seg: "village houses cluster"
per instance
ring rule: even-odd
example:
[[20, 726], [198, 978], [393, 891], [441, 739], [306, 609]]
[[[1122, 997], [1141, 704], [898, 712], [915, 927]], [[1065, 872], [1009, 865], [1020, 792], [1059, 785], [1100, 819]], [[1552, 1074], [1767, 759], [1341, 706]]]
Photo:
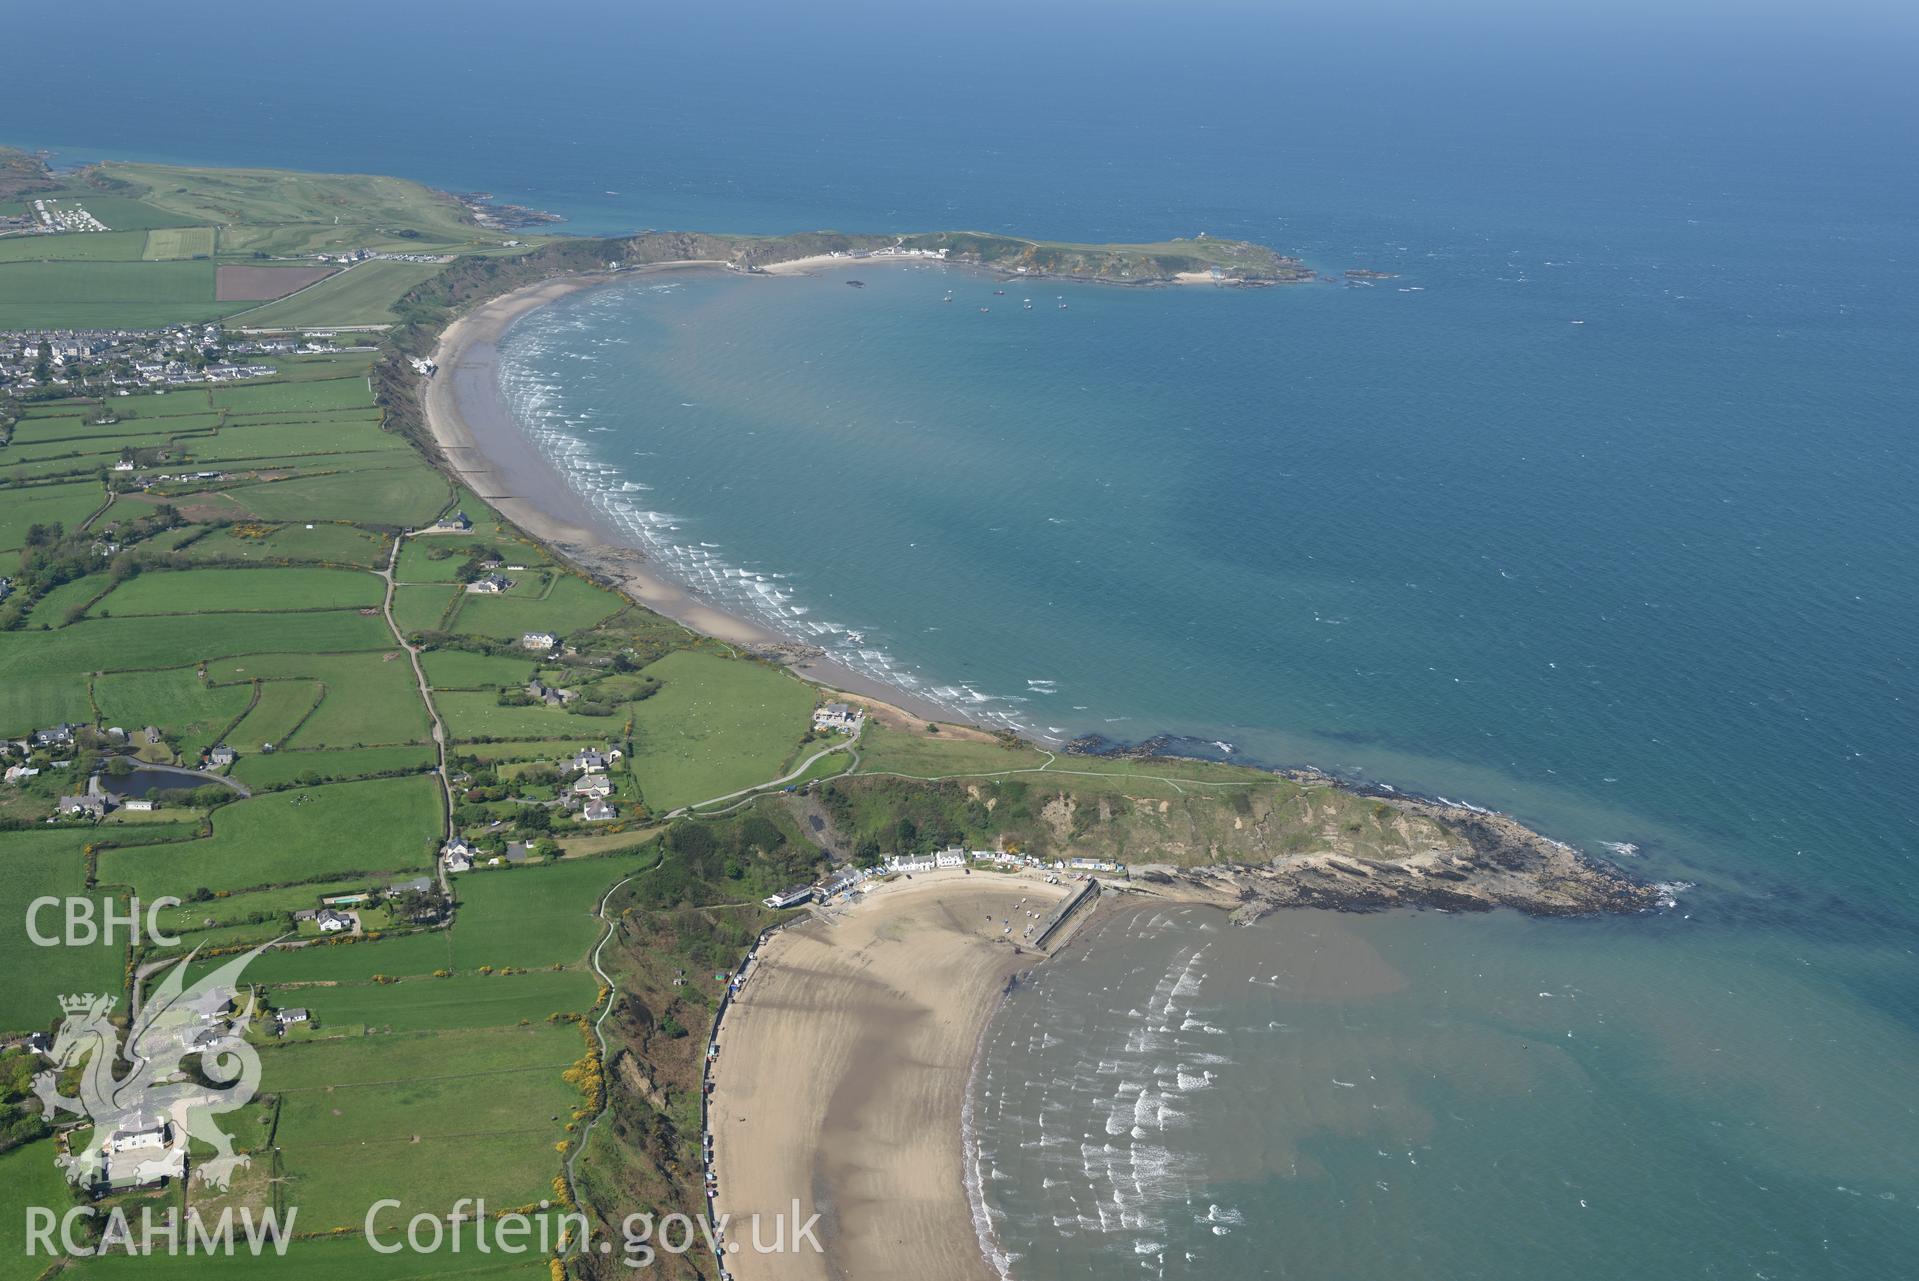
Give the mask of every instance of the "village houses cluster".
[[[130, 751], [161, 744], [166, 737], [158, 726], [146, 726], [133, 733], [119, 726], [103, 727], [63, 722], [35, 730], [21, 738], [0, 740], [1, 783], [23, 787], [42, 775], [72, 769], [83, 752], [99, 752], [116, 757], [126, 756]], [[77, 791], [60, 795], [46, 821], [52, 824], [64, 820], [100, 820], [117, 810], [129, 813], [147, 813], [161, 809], [161, 801], [150, 794], [111, 786], [103, 760], [94, 766]], [[204, 752], [201, 763], [214, 771], [232, 765], [237, 758], [232, 748], [218, 743]], [[218, 783], [217, 777], [178, 769], [173, 770], [178, 790], [188, 790], [203, 783]]]
[[280, 372], [271, 365], [241, 363], [242, 358], [338, 351], [332, 331], [259, 335], [228, 331], [218, 324], [185, 324], [157, 330], [107, 329], [20, 330], [0, 335], [0, 388], [19, 396], [36, 392], [130, 394], [137, 389], [169, 388], [270, 377]]
[[[563, 783], [557, 800], [546, 803], [563, 813], [574, 813], [581, 822], [593, 824], [611, 822], [621, 815], [612, 797], [616, 789], [609, 772], [624, 754], [616, 748], [585, 747], [559, 763]], [[448, 874], [468, 872], [477, 866], [495, 866], [528, 862], [534, 847], [524, 842], [507, 841], [499, 853], [488, 853], [480, 842], [457, 834], [440, 847], [441, 864]], [[571, 700], [572, 691], [555, 690], [537, 679], [529, 683], [526, 691], [549, 702]]]

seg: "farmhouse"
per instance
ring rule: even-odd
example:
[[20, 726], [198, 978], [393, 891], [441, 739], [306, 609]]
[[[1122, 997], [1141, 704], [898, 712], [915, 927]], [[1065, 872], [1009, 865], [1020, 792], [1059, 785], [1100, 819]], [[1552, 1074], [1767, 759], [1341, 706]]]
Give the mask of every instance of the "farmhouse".
[[835, 702], [816, 709], [813, 715], [813, 725], [816, 730], [842, 732], [857, 732], [863, 721], [863, 712], [843, 702]]
[[210, 764], [216, 767], [232, 765], [237, 757], [234, 751], [230, 746], [223, 743], [214, 745], [210, 750], [208, 756]]
[[352, 913], [326, 908], [317, 912], [314, 919], [320, 931], [324, 933], [335, 933], [352, 930], [357, 924], [357, 920]]
[[224, 1017], [235, 996], [233, 988], [221, 986], [186, 999], [187, 1008], [196, 1017], [203, 1021], [211, 1021]]
[[586, 773], [602, 772], [608, 767], [609, 761], [608, 756], [593, 748], [587, 748], [581, 750], [571, 761], [573, 769]]
[[542, 632], [530, 632], [522, 634], [520, 643], [523, 648], [539, 651], [549, 651], [557, 647], [559, 643], [558, 637], [552, 633]]
[[153, 1184], [184, 1174], [185, 1144], [175, 1147], [170, 1144], [171, 1126], [165, 1119], [131, 1118], [102, 1144], [106, 1158], [98, 1174], [98, 1186], [109, 1189], [125, 1189]]
[[572, 701], [576, 696], [574, 691], [550, 686], [536, 678], [527, 684], [524, 691], [528, 696], [548, 706], [562, 706]]
[[462, 511], [456, 511], [449, 516], [443, 518], [434, 525], [434, 530], [449, 532], [464, 532], [472, 529], [472, 520]]
[[108, 807], [107, 799], [103, 795], [86, 794], [61, 797], [57, 803], [60, 814], [71, 816], [85, 816], [96, 818], [104, 817]]
[[800, 885], [792, 887], [778, 892], [765, 898], [763, 902], [766, 907], [777, 910], [794, 907], [811, 899], [814, 892], [811, 886]]
[[310, 1012], [305, 1007], [290, 1007], [276, 1012], [274, 1017], [276, 1022], [282, 1027], [294, 1024], [309, 1022]]
[[497, 574], [490, 574], [469, 583], [466, 589], [469, 593], [482, 594], [505, 594], [513, 585], [513, 581]]
[[67, 748], [73, 745], [80, 726], [64, 722], [50, 727], [34, 731], [29, 739], [30, 746], [35, 749]]

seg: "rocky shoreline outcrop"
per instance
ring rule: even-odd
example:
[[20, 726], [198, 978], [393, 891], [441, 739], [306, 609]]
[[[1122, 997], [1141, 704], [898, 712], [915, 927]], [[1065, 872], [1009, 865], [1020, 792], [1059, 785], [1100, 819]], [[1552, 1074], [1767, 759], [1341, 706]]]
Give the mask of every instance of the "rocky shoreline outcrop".
[[[1363, 912], [1415, 906], [1453, 911], [1488, 911], [1502, 906], [1537, 916], [1570, 916], [1643, 912], [1671, 906], [1669, 888], [1639, 880], [1615, 866], [1540, 833], [1507, 815], [1442, 800], [1353, 785], [1313, 769], [1271, 771], [1309, 790], [1325, 789], [1362, 799], [1410, 838], [1389, 857], [1366, 856], [1329, 839], [1320, 848], [1247, 856], [1248, 850], [1218, 851], [1228, 856], [1200, 863], [1134, 864], [1134, 881], [1143, 891], [1197, 897], [1232, 908], [1236, 921], [1247, 922], [1289, 906]], [[1080, 739], [1076, 753], [1133, 759], [1191, 759], [1167, 751], [1183, 741], [1161, 737], [1128, 746]]]

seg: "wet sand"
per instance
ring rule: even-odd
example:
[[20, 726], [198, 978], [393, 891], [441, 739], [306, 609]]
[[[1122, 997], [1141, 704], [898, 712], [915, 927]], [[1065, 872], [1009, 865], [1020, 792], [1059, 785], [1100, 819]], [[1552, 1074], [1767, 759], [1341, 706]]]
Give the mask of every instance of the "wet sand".
[[[527, 287], [482, 304], [446, 328], [433, 355], [439, 371], [428, 381], [423, 398], [426, 422], [449, 471], [514, 524], [577, 564], [617, 579], [623, 592], [636, 602], [695, 631], [744, 648], [776, 653], [804, 643], [716, 607], [645, 560], [645, 549], [604, 520], [527, 437], [497, 388], [499, 343], [512, 324], [536, 308], [581, 290], [602, 285], [620, 277], [601, 274], [564, 277]], [[825, 658], [805, 655], [788, 662], [793, 671], [816, 683], [895, 708], [913, 720], [951, 720], [951, 711]], [[620, 276], [720, 269], [719, 263], [685, 261], [623, 271]]]
[[[709, 1113], [714, 1135], [719, 1211], [732, 1215], [730, 1273], [741, 1281], [835, 1278], [841, 1281], [986, 1281], [995, 1275], [982, 1253], [965, 1184], [965, 1143], [960, 1129], [976, 1045], [1011, 976], [1043, 958], [1037, 950], [1011, 942], [1073, 889], [1038, 877], [952, 870], [892, 881], [823, 920], [789, 928], [767, 943], [721, 1028]], [[797, 1199], [801, 1218], [818, 1212], [824, 1253], [755, 1254], [748, 1224], [752, 1215], [790, 1214]]]

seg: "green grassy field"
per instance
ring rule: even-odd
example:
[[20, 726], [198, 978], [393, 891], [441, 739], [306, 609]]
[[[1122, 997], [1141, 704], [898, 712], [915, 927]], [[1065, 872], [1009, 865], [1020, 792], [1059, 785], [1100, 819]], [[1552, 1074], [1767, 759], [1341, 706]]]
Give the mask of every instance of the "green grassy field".
[[396, 589], [394, 608], [395, 623], [408, 635], [420, 632], [440, 629], [443, 619], [460, 594], [460, 588], [432, 585], [403, 585]]
[[632, 756], [627, 763], [640, 784], [649, 808], [660, 812], [775, 778], [807, 728], [816, 699], [814, 690], [787, 673], [754, 663], [693, 651], [672, 653], [644, 670], [663, 682], [656, 695], [632, 706], [635, 725]]
[[[368, 984], [375, 975], [429, 978], [435, 970], [451, 967], [449, 935], [443, 930], [354, 943], [274, 950], [265, 954], [248, 966], [247, 981], [274, 987], [287, 985]], [[301, 993], [298, 997], [283, 995], [276, 1002], [283, 1005], [300, 1005], [320, 987], [303, 986], [286, 988]], [[360, 884], [385, 885], [387, 877], [360, 878]], [[217, 962], [196, 963], [192, 974], [200, 975]]]
[[212, 319], [234, 309], [235, 304], [214, 301], [214, 264], [209, 261], [148, 262], [134, 261], [19, 262], [0, 264], [0, 328], [55, 327], [151, 327], [173, 322]]
[[325, 687], [318, 682], [298, 680], [277, 680], [258, 684], [254, 706], [226, 736], [228, 743], [239, 752], [257, 754], [269, 743], [276, 748], [286, 744], [294, 731], [316, 708], [325, 694]]
[[366, 879], [341, 880], [223, 895], [203, 902], [190, 902], [160, 910], [159, 921], [167, 932], [201, 931], [242, 923], [255, 913], [285, 913], [314, 908], [323, 896], [361, 892], [371, 888], [376, 882]]
[[442, 477], [419, 461], [403, 457], [394, 465], [367, 467], [244, 487], [231, 494], [251, 514], [269, 520], [289, 520], [320, 510], [337, 519], [390, 527], [418, 525], [430, 521], [445, 504], [450, 489]]
[[[291, 1244], [284, 1256], [274, 1256], [270, 1269], [277, 1281], [334, 1281], [344, 1275], [359, 1281], [548, 1281], [547, 1261], [536, 1254], [525, 1254], [503, 1261], [500, 1255], [465, 1253], [417, 1254], [407, 1249], [393, 1254], [376, 1253], [358, 1238], [300, 1240]], [[261, 1262], [242, 1250], [230, 1255], [113, 1255], [76, 1261], [63, 1275], [95, 1281], [222, 1281], [257, 1278]], [[404, 1236], [404, 1215], [393, 1225], [382, 1224], [386, 1241]]]
[[436, 760], [433, 750], [425, 746], [399, 746], [321, 750], [303, 750], [296, 745], [295, 749], [240, 757], [232, 775], [255, 790], [278, 787], [315, 777], [319, 781], [347, 780], [384, 774], [397, 770], [424, 770]]
[[147, 232], [141, 255], [148, 260], [170, 260], [212, 256], [215, 250], [215, 229], [211, 227], [158, 228]]
[[[25, 928], [25, 906], [41, 896], [90, 898], [99, 907], [113, 901], [112, 895], [86, 892], [83, 847], [89, 839], [86, 829], [0, 833], [7, 887], [5, 898], [11, 918], [0, 932], [0, 973], [33, 976], [33, 981], [0, 984], [0, 1033], [52, 1027], [62, 1014], [54, 999], [57, 994], [118, 989], [127, 939], [121, 938], [112, 946], [35, 946]], [[44, 913], [38, 925], [43, 935], [59, 936], [65, 928], [58, 910]]]
[[522, 550], [519, 546], [498, 547], [498, 541], [473, 534], [436, 534], [429, 536], [409, 539], [403, 547], [396, 568], [396, 580], [403, 583], [453, 583], [468, 554], [478, 546], [493, 546], [514, 563], [529, 563], [516, 559]]
[[[606, 733], [581, 733], [578, 737], [461, 745], [461, 753], [489, 763], [540, 761], [560, 761], [575, 754], [583, 747], [606, 747]], [[604, 721], [574, 717], [571, 722], [584, 730], [606, 727]]]
[[912, 734], [869, 720], [861, 741], [861, 764], [854, 776], [897, 772], [913, 778], [968, 778], [1019, 772], [1034, 781], [1045, 781], [1045, 773], [1056, 773], [1063, 788], [1091, 793], [1129, 792], [1173, 796], [1194, 789], [1275, 788], [1287, 785], [1275, 775], [1250, 768], [1207, 762], [1158, 759], [1142, 761], [1081, 756], [1051, 756], [1022, 742], [1011, 749], [999, 743], [947, 735]]
[[532, 659], [483, 654], [459, 650], [433, 650], [422, 654], [422, 666], [435, 689], [456, 690], [494, 690], [500, 687], [515, 687], [525, 684], [534, 674], [537, 666]]
[[[41, 726], [88, 717], [93, 713], [87, 698], [87, 679], [79, 673], [35, 674], [32, 679], [0, 677], [0, 734], [22, 734]], [[0, 650], [0, 669], [4, 669], [4, 650]]]
[[81, 577], [59, 585], [46, 593], [34, 606], [27, 619], [27, 627], [33, 628], [65, 626], [68, 613], [108, 590], [111, 584], [105, 576], [94, 574]]
[[0, 553], [23, 547], [27, 530], [33, 525], [58, 522], [69, 529], [77, 529], [87, 516], [102, 505], [105, 496], [97, 481], [90, 480], [60, 484], [39, 486], [0, 491]]
[[295, 296], [239, 313], [231, 323], [252, 328], [381, 325], [397, 320], [392, 304], [405, 292], [444, 269], [441, 265], [391, 261], [373, 261], [360, 264]]
[[410, 668], [386, 633], [388, 647], [377, 653], [347, 654], [290, 653], [253, 655], [213, 663], [208, 669], [214, 681], [249, 681], [253, 679], [311, 678], [325, 684], [327, 695], [300, 730], [297, 746], [303, 749], [350, 748], [427, 742], [428, 722]]
[[433, 779], [419, 777], [346, 783], [264, 794], [223, 807], [214, 817], [214, 833], [209, 839], [102, 853], [100, 860], [102, 881], [131, 884], [146, 898], [201, 886], [216, 889], [241, 889], [362, 871], [408, 871], [429, 867], [437, 841], [439, 799]]
[[571, 729], [578, 726], [581, 733], [606, 735], [621, 723], [613, 718], [582, 718], [559, 708], [538, 704], [527, 706], [500, 706], [494, 690], [475, 691], [449, 691], [436, 694], [436, 702], [449, 733], [456, 741], [483, 738], [541, 739], [565, 735]]
[[542, 1022], [552, 1013], [584, 1012], [592, 1005], [597, 988], [591, 974], [578, 970], [545, 971], [511, 975], [463, 973], [447, 978], [419, 977], [385, 985], [370, 983], [284, 989], [279, 1001], [307, 1006], [325, 1030], [350, 1034], [363, 1029], [399, 1032], [472, 1028]]
[[375, 402], [364, 379], [351, 377], [330, 377], [325, 379], [305, 381], [276, 381], [215, 388], [209, 393], [212, 406], [237, 414], [302, 413], [371, 407]]
[[247, 708], [251, 690], [244, 685], [215, 686], [202, 681], [194, 667], [163, 670], [107, 673], [93, 678], [93, 700], [109, 724], [119, 724], [131, 731], [150, 724], [160, 726], [177, 736], [182, 754], [190, 757], [212, 744]]
[[308, 526], [297, 522], [273, 527], [263, 534], [242, 534], [231, 528], [214, 530], [188, 545], [183, 553], [191, 559], [227, 562], [262, 562], [281, 559], [355, 565], [373, 569], [385, 565], [390, 539], [348, 524], [325, 522]]
[[[305, 253], [320, 248], [373, 248], [416, 250], [436, 244], [459, 245], [485, 237], [460, 205], [416, 183], [381, 176], [313, 174], [279, 170], [191, 168], [114, 163], [103, 167], [107, 176], [143, 189], [143, 197], [179, 222], [222, 226], [225, 252]], [[420, 233], [413, 239], [396, 235], [401, 228]]]
[[416, 1076], [446, 1076], [451, 1065], [472, 1064], [476, 1071], [513, 1070], [528, 1066], [562, 1067], [579, 1057], [581, 1042], [577, 1028], [541, 1021], [526, 1027], [442, 1031], [417, 1034], [346, 1038], [272, 1048], [262, 1058], [262, 1089], [280, 1092], [323, 1090], [329, 1086], [377, 1086]]
[[[317, 420], [228, 422], [218, 433], [181, 442], [190, 460], [203, 463], [248, 461], [265, 464], [280, 459], [306, 465], [315, 465], [309, 460], [373, 453], [403, 454], [408, 447], [405, 441], [381, 428], [376, 417], [364, 411], [339, 411], [338, 415]], [[392, 458], [381, 460], [363, 459], [359, 462], [392, 465]]]
[[147, 242], [148, 233], [136, 231], [45, 234], [0, 238], [0, 263], [46, 261], [127, 261], [140, 259]]
[[595, 914], [600, 896], [617, 881], [650, 865], [651, 858], [620, 857], [564, 861], [542, 866], [476, 871], [462, 875], [456, 882], [460, 910], [452, 947], [456, 968], [468, 971], [482, 965], [532, 967], [580, 963], [604, 927]]
[[45, 1207], [60, 1215], [77, 1202], [57, 1164], [53, 1140], [41, 1140], [0, 1155], [0, 1281], [33, 1281], [55, 1263], [51, 1258], [27, 1254], [27, 1207]]
[[260, 612], [355, 609], [380, 606], [385, 594], [380, 580], [370, 573], [320, 568], [277, 567], [269, 569], [213, 569], [146, 573], [126, 581], [93, 607], [96, 615], [206, 614], [238, 611]]
[[383, 620], [346, 610], [307, 614], [243, 614], [92, 619], [49, 633], [0, 633], [0, 688], [7, 682], [90, 671], [112, 671], [176, 666], [184, 660], [232, 655], [371, 649], [392, 645], [392, 637]]
[[574, 575], [559, 575], [543, 598], [466, 594], [452, 626], [457, 632], [500, 639], [516, 640], [527, 631], [542, 630], [561, 635], [599, 623], [625, 607], [624, 599]]
[[408, 1134], [385, 1142], [315, 1147], [294, 1153], [287, 1162], [285, 1197], [303, 1207], [302, 1227], [359, 1227], [373, 1201], [391, 1196], [406, 1203], [383, 1223], [389, 1240], [413, 1212], [446, 1213], [461, 1197], [484, 1196], [492, 1206], [530, 1205], [551, 1192], [550, 1180], [558, 1167], [551, 1140], [560, 1131], [540, 1112], [539, 1124], [529, 1123], [512, 1130], [493, 1134], [423, 1137], [416, 1144]]

